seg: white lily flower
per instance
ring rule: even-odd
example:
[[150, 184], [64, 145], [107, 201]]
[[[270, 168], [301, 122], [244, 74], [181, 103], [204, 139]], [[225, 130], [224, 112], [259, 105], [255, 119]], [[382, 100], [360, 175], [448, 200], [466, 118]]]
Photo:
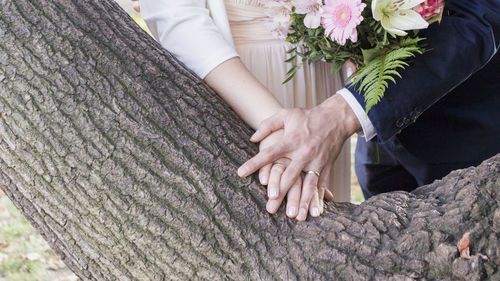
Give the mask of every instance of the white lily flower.
[[394, 35], [404, 36], [408, 34], [403, 30], [409, 30], [424, 29], [428, 27], [428, 23], [420, 16], [422, 15], [411, 9], [419, 5], [426, 0], [373, 0], [371, 5], [373, 16], [377, 21], [381, 21], [382, 27], [388, 32]]
[[264, 19], [265, 24], [268, 30], [272, 32], [274, 36], [282, 40], [286, 39], [291, 23], [291, 19], [290, 14], [293, 8], [291, 2], [288, 0], [260, 0], [264, 7], [266, 8], [265, 13], [269, 18]]
[[304, 25], [308, 28], [316, 28], [320, 26], [321, 20], [321, 12], [322, 0], [293, 0], [292, 3], [295, 8], [295, 12], [298, 14], [306, 14], [304, 21]]

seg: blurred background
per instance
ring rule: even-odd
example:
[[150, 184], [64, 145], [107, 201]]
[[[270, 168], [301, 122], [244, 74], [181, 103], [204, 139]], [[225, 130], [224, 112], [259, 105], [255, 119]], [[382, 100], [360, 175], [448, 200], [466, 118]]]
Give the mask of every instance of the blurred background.
[[[80, 280], [64, 264], [38, 233], [20, 213], [4, 193], [0, 190], [0, 281], [75, 281]], [[356, 139], [354, 136], [351, 140], [351, 202], [358, 204], [363, 201], [363, 196], [353, 169], [354, 158], [354, 150], [356, 143]], [[146, 30], [147, 28], [140, 15], [133, 10], [131, 0], [116, 0], [136, 22], [142, 28]]]

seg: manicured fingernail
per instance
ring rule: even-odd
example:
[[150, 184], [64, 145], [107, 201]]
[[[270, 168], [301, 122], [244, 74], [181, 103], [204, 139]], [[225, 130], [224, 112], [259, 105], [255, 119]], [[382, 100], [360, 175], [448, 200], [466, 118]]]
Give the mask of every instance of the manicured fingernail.
[[250, 138], [251, 142], [252, 141], [256, 138], [258, 131], [256, 131]]
[[318, 208], [312, 208], [311, 213], [313, 217], [315, 217], [319, 216], [319, 212]]
[[277, 197], [278, 193], [277, 195], [277, 189], [275, 188], [271, 188], [270, 191], [270, 197], [274, 198]]
[[261, 180], [261, 184], [266, 185], [267, 183], [267, 176], [262, 176]]
[[296, 208], [294, 207], [289, 207], [287, 211], [287, 215], [290, 216], [295, 216], [296, 214]]
[[246, 176], [247, 170], [248, 169], [243, 168], [240, 167], [237, 172], [239, 177], [244, 177], [245, 174]]
[[275, 203], [274, 205], [271, 201], [267, 201], [269, 202], [266, 205], [266, 209], [269, 213], [273, 214], [276, 213], [277, 209], [275, 205]]

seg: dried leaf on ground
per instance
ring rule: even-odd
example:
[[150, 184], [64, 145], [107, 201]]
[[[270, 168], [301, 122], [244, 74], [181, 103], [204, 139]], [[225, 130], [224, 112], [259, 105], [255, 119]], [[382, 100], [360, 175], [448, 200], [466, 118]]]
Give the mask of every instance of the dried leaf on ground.
[[6, 253], [10, 253], [15, 252], [17, 248], [16, 247], [15, 245], [8, 245], [7, 247], [0, 249], [0, 251]]
[[471, 258], [470, 253], [470, 247], [469, 249], [470, 243], [470, 232], [466, 232], [462, 237], [457, 244], [457, 247], [461, 257], [466, 259], [470, 259]]
[[41, 255], [39, 253], [33, 252], [25, 255], [23, 254], [17, 255], [16, 258], [28, 261], [32, 261], [41, 260]]
[[34, 261], [39, 260], [41, 259], [41, 255], [39, 253], [33, 252], [32, 253], [28, 253], [26, 256], [26, 258], [30, 261]]

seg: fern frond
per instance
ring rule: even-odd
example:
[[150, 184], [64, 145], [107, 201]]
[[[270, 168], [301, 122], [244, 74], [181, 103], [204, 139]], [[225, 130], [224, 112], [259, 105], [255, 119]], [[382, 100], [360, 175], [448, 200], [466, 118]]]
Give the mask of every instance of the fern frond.
[[364, 91], [364, 97], [366, 104], [365, 110], [368, 115], [369, 110], [380, 101], [389, 85], [388, 82], [396, 83], [395, 77], [401, 78], [401, 76], [397, 69], [403, 69], [409, 65], [405, 60], [423, 52], [422, 48], [417, 45], [421, 38], [404, 38], [396, 48], [388, 50], [372, 60], [366, 65], [362, 67], [353, 75], [354, 79], [350, 87], [358, 87], [360, 91]]

